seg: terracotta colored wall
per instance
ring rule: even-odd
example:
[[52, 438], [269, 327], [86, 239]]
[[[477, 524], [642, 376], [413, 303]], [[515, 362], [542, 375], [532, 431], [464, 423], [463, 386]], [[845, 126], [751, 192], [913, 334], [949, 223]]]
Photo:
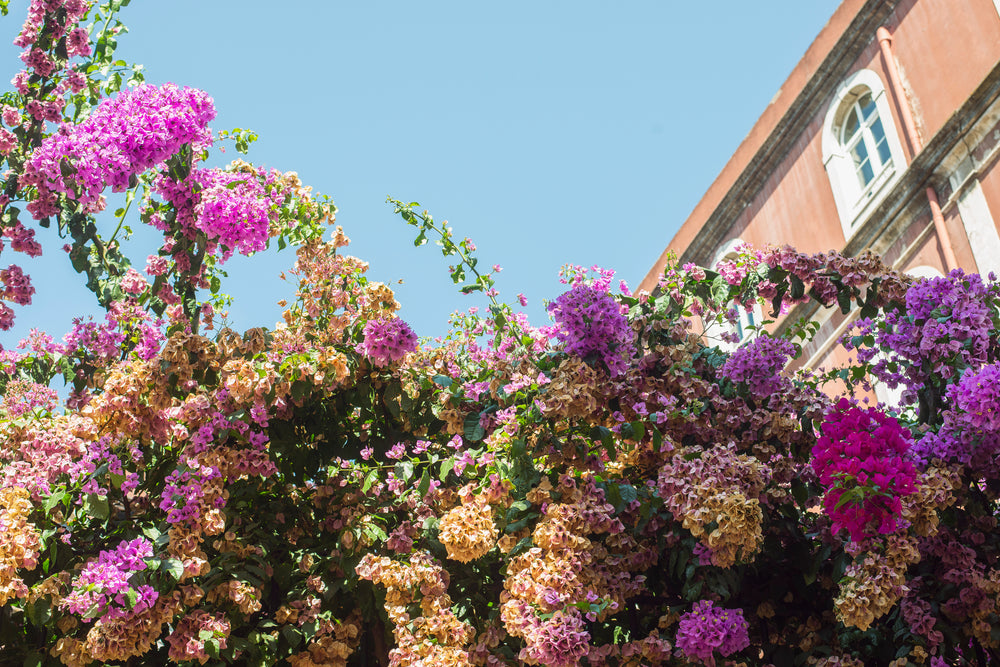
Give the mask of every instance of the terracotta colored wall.
[[994, 222], [998, 228], [998, 233], [1000, 233], [1000, 160], [997, 160], [985, 169], [979, 176], [981, 187], [988, 206], [993, 216]]
[[914, 103], [915, 120], [925, 142], [936, 133], [952, 114], [968, 97], [1000, 59], [1000, 16], [991, 0], [901, 0], [886, 26], [894, 34], [893, 47], [904, 84]]

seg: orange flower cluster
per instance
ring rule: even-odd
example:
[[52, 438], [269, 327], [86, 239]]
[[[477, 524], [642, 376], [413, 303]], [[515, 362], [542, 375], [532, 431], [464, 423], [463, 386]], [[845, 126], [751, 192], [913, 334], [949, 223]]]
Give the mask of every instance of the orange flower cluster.
[[50, 650], [50, 655], [57, 658], [68, 667], [84, 667], [94, 662], [124, 661], [148, 652], [161, 635], [164, 624], [170, 621], [181, 610], [182, 596], [178, 590], [169, 595], [160, 595], [153, 607], [141, 613], [118, 619], [99, 619], [82, 640], [72, 637], [60, 637]]
[[955, 502], [954, 491], [961, 487], [961, 478], [957, 471], [945, 467], [931, 466], [919, 475], [914, 492], [902, 498], [902, 518], [911, 523], [916, 534], [922, 537], [932, 536], [937, 533], [939, 522], [939, 512], [949, 507]]
[[228, 601], [236, 605], [244, 615], [249, 615], [261, 610], [261, 591], [257, 587], [242, 581], [230, 580], [215, 586], [207, 595], [207, 601], [216, 603]]
[[345, 667], [348, 658], [358, 648], [361, 638], [361, 613], [356, 610], [341, 622], [335, 624], [325, 623], [318, 629], [314, 638], [307, 646], [305, 650], [291, 656], [287, 659], [292, 667]]
[[[431, 555], [423, 550], [411, 554], [407, 563], [383, 557], [376, 557], [369, 553], [362, 558], [356, 569], [358, 575], [386, 588], [385, 610], [394, 627], [395, 646], [389, 653], [391, 667], [407, 667], [411, 665], [429, 665], [455, 667], [471, 667], [468, 646], [476, 633], [472, 626], [459, 620], [451, 609], [452, 602], [447, 592], [450, 576]], [[413, 619], [407, 608], [418, 602], [421, 615]]]
[[176, 662], [196, 660], [201, 664], [207, 662], [209, 656], [205, 649], [205, 641], [216, 641], [218, 649], [225, 648], [230, 631], [230, 623], [223, 614], [213, 614], [200, 610], [196, 610], [185, 615], [177, 624], [174, 630], [165, 640], [170, 644], [169, 657]]
[[38, 562], [40, 543], [40, 536], [34, 525], [27, 520], [32, 508], [28, 491], [19, 487], [0, 488], [0, 605], [4, 605], [10, 599], [24, 597], [28, 592], [27, 586], [17, 574], [18, 569], [34, 570]]
[[598, 407], [605, 404], [606, 398], [602, 391], [603, 382], [601, 373], [578, 357], [570, 356], [559, 364], [554, 371], [550, 382], [546, 387], [541, 399], [543, 412], [547, 418], [566, 418], [571, 419], [591, 415], [598, 411]]

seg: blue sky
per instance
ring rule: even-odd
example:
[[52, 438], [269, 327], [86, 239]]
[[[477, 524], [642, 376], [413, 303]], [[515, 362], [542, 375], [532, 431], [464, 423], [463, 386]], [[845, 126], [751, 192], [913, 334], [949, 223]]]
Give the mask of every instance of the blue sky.
[[[119, 38], [119, 57], [146, 65], [147, 81], [200, 87], [213, 96], [219, 113], [213, 129], [250, 128], [261, 135], [249, 157], [255, 163], [298, 173], [305, 183], [334, 198], [353, 253], [371, 263], [370, 278], [394, 284], [405, 317], [422, 337], [443, 334], [449, 312], [479, 303], [458, 294], [447, 275], [447, 262], [434, 247], [413, 248], [411, 231], [385, 202], [386, 195], [417, 202], [477, 243], [482, 263], [503, 265], [499, 280], [501, 296], [512, 302], [520, 291], [529, 297], [528, 313], [535, 324], [546, 323], [542, 302], [563, 290], [556, 275], [562, 264], [601, 264], [635, 287], [705, 191], [838, 5], [835, 0], [773, 0], [764, 3], [724, 2], [541, 0], [504, 3], [302, 0], [277, 3], [252, 0], [134, 0], [121, 14], [131, 33]], [[19, 309], [16, 330], [0, 334], [0, 344], [10, 347], [34, 325], [61, 338], [74, 315], [93, 311], [94, 303], [49, 230], [38, 230], [48, 255], [35, 261], [6, 252], [3, 259], [20, 263], [32, 276], [38, 289], [33, 306]], [[295, 260], [292, 250], [231, 261], [228, 290], [236, 299], [230, 315], [233, 327], [272, 326], [281, 316], [275, 302], [290, 292], [277, 276]], [[9, 45], [22, 23], [27, 0], [12, 0], [10, 16], [0, 19], [0, 41]], [[7, 82], [20, 67], [16, 48], [0, 48], [0, 77]]]

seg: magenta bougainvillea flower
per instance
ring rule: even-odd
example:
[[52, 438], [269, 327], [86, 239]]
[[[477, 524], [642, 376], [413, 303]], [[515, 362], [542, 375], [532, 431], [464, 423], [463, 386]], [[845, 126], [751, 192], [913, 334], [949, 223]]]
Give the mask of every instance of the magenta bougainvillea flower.
[[21, 184], [36, 187], [38, 197], [28, 204], [28, 209], [37, 220], [56, 214], [58, 210], [58, 193], [64, 193], [83, 205], [89, 213], [103, 210], [102, 193], [107, 186], [117, 192], [127, 189], [132, 178], [165, 161], [188, 143], [197, 149], [208, 147], [213, 140], [207, 124], [217, 115], [212, 99], [203, 91], [166, 84], [160, 87], [145, 85], [121, 92], [118, 96], [103, 101], [83, 123], [73, 126], [63, 124], [57, 133], [46, 138], [25, 163]]
[[761, 335], [734, 351], [720, 369], [721, 375], [733, 382], [746, 384], [753, 395], [758, 398], [764, 398], [778, 391], [788, 384], [788, 380], [781, 376], [781, 372], [790, 358], [794, 356], [796, 352], [794, 344], [787, 340]]
[[907, 456], [912, 444], [910, 434], [892, 417], [874, 408], [861, 409], [843, 397], [825, 419], [821, 428], [822, 433], [813, 449], [813, 467], [827, 491], [824, 497], [824, 507], [833, 521], [833, 531], [847, 528], [853, 541], [860, 541], [875, 534], [887, 534], [897, 529], [897, 517], [902, 513], [901, 497], [914, 491], [916, 468]]

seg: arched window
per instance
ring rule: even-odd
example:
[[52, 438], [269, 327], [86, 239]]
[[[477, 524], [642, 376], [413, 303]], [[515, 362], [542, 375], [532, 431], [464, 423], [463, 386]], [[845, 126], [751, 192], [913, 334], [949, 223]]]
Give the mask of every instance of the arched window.
[[861, 70], [850, 77], [837, 89], [826, 116], [822, 140], [823, 158], [846, 239], [850, 238], [854, 231], [890, 189], [888, 185], [897, 179], [905, 167], [905, 158], [892, 117], [885, 89], [878, 75], [870, 70]]

